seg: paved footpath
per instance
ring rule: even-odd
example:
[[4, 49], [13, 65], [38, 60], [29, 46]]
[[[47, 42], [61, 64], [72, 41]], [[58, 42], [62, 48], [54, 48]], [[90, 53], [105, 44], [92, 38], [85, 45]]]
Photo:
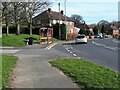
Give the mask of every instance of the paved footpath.
[[33, 46], [28, 46], [23, 48], [22, 50], [18, 51], [15, 55], [19, 57], [19, 59], [17, 63], [16, 67], [13, 71], [13, 77], [12, 87], [15, 88], [78, 88], [78, 86], [74, 83], [73, 82], [70, 78], [63, 74], [62, 72], [55, 68], [51, 66], [51, 64], [47, 63], [51, 60], [52, 60], [60, 58], [72, 58], [72, 56], [65, 54], [64, 54], [61, 52], [51, 49], [45, 49], [42, 47], [41, 49], [41, 45], [31, 45]]

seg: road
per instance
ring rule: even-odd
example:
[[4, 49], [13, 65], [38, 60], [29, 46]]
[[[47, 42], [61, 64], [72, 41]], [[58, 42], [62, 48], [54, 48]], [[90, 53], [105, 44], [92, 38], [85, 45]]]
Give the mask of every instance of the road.
[[95, 63], [106, 67], [113, 70], [118, 71], [118, 47], [119, 49], [118, 44], [120, 42], [115, 42], [114, 39], [104, 39], [106, 40], [102, 39], [104, 40], [90, 40], [89, 39], [88, 44], [75, 44], [74, 42], [70, 43], [61, 44], [57, 45], [52, 48], [53, 49], [57, 50], [63, 53], [68, 53], [74, 57], [87, 59], [88, 60]]

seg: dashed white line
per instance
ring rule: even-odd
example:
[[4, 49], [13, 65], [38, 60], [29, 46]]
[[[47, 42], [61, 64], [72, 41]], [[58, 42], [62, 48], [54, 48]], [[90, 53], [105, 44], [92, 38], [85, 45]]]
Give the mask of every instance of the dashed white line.
[[68, 50], [68, 48], [65, 49]]
[[78, 56], [75, 54], [73, 54], [73, 56]]
[[[74, 52], [71, 52], [67, 47], [66, 50], [71, 54]], [[77, 55], [75, 54], [72, 55], [76, 57]], [[81, 59], [81, 57], [77, 57], [79, 59]]]
[[66, 49], [69, 53], [70, 50], [67, 48]]
[[72, 53], [71, 51], [70, 53]]

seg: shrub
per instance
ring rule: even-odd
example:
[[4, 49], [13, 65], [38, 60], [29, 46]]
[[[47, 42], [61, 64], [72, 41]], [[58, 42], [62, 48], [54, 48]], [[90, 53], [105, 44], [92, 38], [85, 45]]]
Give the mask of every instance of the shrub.
[[[16, 29], [17, 30], [15, 25], [11, 25], [10, 27], [9, 25], [9, 34], [11, 34], [16, 33]], [[6, 26], [3, 26], [2, 29], [2, 33], [6, 34], [7, 31]]]

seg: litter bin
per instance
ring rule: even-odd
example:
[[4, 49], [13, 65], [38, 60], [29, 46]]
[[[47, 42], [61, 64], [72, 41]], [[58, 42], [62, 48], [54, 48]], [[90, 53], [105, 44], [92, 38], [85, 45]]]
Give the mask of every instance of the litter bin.
[[28, 43], [29, 45], [33, 45], [33, 41], [32, 37], [30, 37]]

